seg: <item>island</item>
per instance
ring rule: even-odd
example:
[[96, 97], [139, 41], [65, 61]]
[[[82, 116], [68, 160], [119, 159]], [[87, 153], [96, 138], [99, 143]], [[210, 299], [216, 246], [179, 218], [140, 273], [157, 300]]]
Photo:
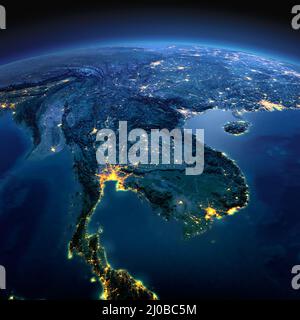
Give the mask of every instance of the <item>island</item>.
[[236, 120], [238, 121], [233, 121], [227, 122], [224, 126], [224, 131], [230, 134], [237, 136], [247, 133], [249, 129], [250, 125], [251, 124], [247, 121], [241, 120]]

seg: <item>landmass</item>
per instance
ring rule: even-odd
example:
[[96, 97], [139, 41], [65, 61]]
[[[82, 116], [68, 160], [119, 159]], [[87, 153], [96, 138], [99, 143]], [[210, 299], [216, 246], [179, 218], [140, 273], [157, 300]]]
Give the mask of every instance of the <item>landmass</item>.
[[[135, 48], [103, 48], [74, 51], [67, 53], [30, 59], [1, 67], [0, 92], [0, 113], [10, 112], [15, 121], [31, 129], [34, 147], [30, 156], [36, 158], [48, 157], [66, 148], [72, 153], [74, 173], [80, 186], [80, 205], [77, 213], [78, 217], [73, 236], [69, 244], [69, 258], [76, 254], [82, 257], [90, 266], [103, 287], [102, 299], [158, 299], [157, 295], [127, 271], [114, 268], [109, 264], [105, 249], [101, 243], [101, 232], [93, 234], [88, 232], [89, 222], [103, 196], [106, 181], [116, 181], [117, 191], [135, 192], [141, 199], [149, 202], [154, 212], [167, 220], [175, 219], [182, 224], [184, 237], [189, 238], [203, 233], [213, 225], [214, 221], [232, 215], [248, 205], [249, 192], [245, 177], [236, 163], [225, 154], [206, 145], [204, 174], [197, 176], [185, 176], [185, 166], [170, 168], [163, 166], [99, 166], [96, 161], [96, 132], [102, 128], [118, 129], [118, 121], [128, 121], [129, 129], [140, 128], [145, 130], [182, 128], [188, 118], [214, 108], [230, 110], [235, 114], [257, 111], [277, 111], [299, 108], [300, 72], [298, 67], [249, 54], [234, 51], [196, 46], [183, 46], [153, 49]], [[241, 134], [247, 130], [246, 123], [237, 122], [226, 125], [228, 133]]]

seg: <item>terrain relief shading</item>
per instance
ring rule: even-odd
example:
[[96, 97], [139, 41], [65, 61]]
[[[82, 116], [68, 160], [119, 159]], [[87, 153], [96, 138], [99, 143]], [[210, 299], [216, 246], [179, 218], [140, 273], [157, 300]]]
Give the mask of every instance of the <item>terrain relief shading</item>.
[[[0, 257], [8, 266], [18, 264], [21, 273], [23, 263], [29, 266], [22, 271], [31, 273], [29, 265], [35, 265], [36, 270], [58, 267], [55, 263], [57, 253], [50, 244], [60, 243], [66, 263], [74, 263], [68, 279], [63, 282], [63, 274], [59, 278], [66, 287], [96, 284], [95, 297], [107, 300], [124, 299], [146, 299], [155, 300], [160, 298], [160, 287], [149, 279], [145, 282], [140, 280], [135, 271], [127, 267], [127, 259], [120, 267], [111, 262], [109, 252], [103, 241], [105, 230], [99, 214], [99, 223], [93, 226], [97, 211], [102, 204], [110, 181], [114, 182], [113, 189], [122, 193], [131, 193], [147, 206], [149, 212], [159, 217], [162, 223], [173, 223], [181, 228], [182, 241], [188, 242], [211, 231], [218, 222], [241, 215], [252, 202], [252, 193], [248, 185], [248, 178], [236, 159], [227, 154], [223, 149], [209, 144], [209, 136], [205, 136], [204, 171], [199, 175], [185, 175], [185, 165], [170, 166], [162, 165], [98, 165], [96, 158], [97, 145], [96, 136], [99, 129], [108, 128], [118, 132], [119, 121], [127, 121], [129, 130], [139, 128], [146, 130], [184, 128], [189, 121], [217, 112], [230, 114], [231, 119], [225, 119], [220, 128], [226, 137], [237, 140], [252, 134], [255, 129], [250, 120], [252, 114], [282, 114], [300, 109], [300, 68], [295, 65], [243, 52], [199, 46], [170, 46], [157, 48], [123, 47], [99, 47], [70, 51], [23, 60], [0, 67], [0, 111], [2, 127], [2, 136], [7, 140], [0, 147], [15, 149], [6, 164], [4, 155], [0, 174], [1, 192], [0, 221]], [[44, 282], [32, 284], [35, 293], [31, 295], [22, 280], [19, 288], [16, 281], [6, 298], [15, 299], [34, 299], [70, 297], [69, 291], [46, 287], [52, 292], [48, 297]], [[45, 235], [34, 240], [34, 250], [30, 241], [32, 235], [42, 223]], [[46, 187], [38, 181], [40, 176], [55, 177], [55, 183]], [[24, 257], [21, 252], [24, 246], [38, 257], [45, 255], [45, 259]], [[49, 188], [58, 195], [56, 200], [47, 199], [43, 188]], [[85, 277], [75, 281], [71, 276], [78, 268]], [[84, 287], [81, 298], [90, 298], [90, 287]], [[30, 187], [24, 185], [24, 180], [18, 180], [23, 174], [29, 178]], [[30, 139], [12, 138], [9, 132], [16, 135], [30, 136]], [[46, 216], [40, 213], [50, 208], [44, 204], [52, 201], [51, 209]], [[29, 194], [36, 205], [34, 209], [26, 199]], [[144, 251], [150, 255], [152, 247], [144, 247]], [[67, 264], [59, 266], [67, 273]], [[126, 206], [122, 211], [126, 217]], [[32, 164], [39, 169], [32, 169]], [[135, 259], [129, 255], [128, 260]]]

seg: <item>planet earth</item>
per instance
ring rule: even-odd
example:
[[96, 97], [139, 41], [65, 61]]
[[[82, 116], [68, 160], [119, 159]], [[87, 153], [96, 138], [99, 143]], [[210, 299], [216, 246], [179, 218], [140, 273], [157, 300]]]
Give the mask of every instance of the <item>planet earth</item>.
[[[63, 52], [19, 61], [0, 67], [0, 114], [3, 157], [0, 161], [0, 264], [6, 266], [9, 275], [5, 299], [62, 299], [73, 298], [114, 300], [119, 299], [149, 299], [191, 297], [218, 297], [229, 291], [229, 296], [260, 297], [295, 296], [289, 285], [290, 268], [300, 260], [299, 221], [297, 217], [300, 166], [298, 146], [300, 109], [300, 69], [298, 65], [244, 52], [196, 45], [158, 47], [96, 47]], [[129, 129], [142, 128], [148, 132], [152, 129], [205, 128], [204, 170], [201, 175], [187, 176], [183, 165], [171, 168], [160, 165], [99, 165], [96, 160], [96, 134], [102, 128], [117, 130], [120, 121], [127, 121]], [[109, 241], [104, 235], [109, 228], [115, 228]], [[257, 278], [246, 291], [250, 275]]]

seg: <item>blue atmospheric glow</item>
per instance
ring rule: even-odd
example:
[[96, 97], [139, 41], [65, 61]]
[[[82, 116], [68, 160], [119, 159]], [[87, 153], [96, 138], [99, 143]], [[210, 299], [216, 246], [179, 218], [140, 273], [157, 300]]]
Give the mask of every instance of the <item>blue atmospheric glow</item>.
[[225, 41], [221, 42], [209, 41], [201, 41], [194, 39], [157, 39], [123, 39], [117, 40], [117, 39], [106, 41], [85, 42], [75, 43], [72, 45], [68, 45], [63, 48], [57, 48], [53, 47], [52, 50], [35, 52], [33, 55], [27, 54], [22, 60], [44, 55], [61, 54], [74, 50], [102, 47], [132, 47], [151, 48], [155, 49], [162, 48], [166, 48], [171, 45], [182, 46], [198, 46], [216, 48], [242, 52], [280, 61], [296, 65], [300, 65], [299, 59], [293, 59], [289, 57], [273, 53], [271, 51], [260, 48], [249, 47], [238, 44], [230, 44]]
[[25, 28], [11, 37], [8, 45], [2, 44], [8, 49], [2, 52], [0, 64], [2, 64], [30, 57], [67, 51], [75, 49], [99, 46], [133, 46], [150, 47], [174, 44], [181, 45], [188, 45], [192, 44], [245, 52], [294, 64], [299, 64], [300, 47], [296, 45], [300, 39], [287, 22], [286, 28], [280, 28], [272, 21], [261, 20], [251, 17], [244, 17], [234, 16], [224, 12], [198, 12], [188, 14], [184, 12], [175, 12], [161, 11], [123, 13], [119, 17], [118, 12], [105, 16], [100, 20], [101, 12], [90, 13], [80, 16], [80, 24], [78, 24], [78, 17], [67, 17], [45, 21], [37, 26]]

